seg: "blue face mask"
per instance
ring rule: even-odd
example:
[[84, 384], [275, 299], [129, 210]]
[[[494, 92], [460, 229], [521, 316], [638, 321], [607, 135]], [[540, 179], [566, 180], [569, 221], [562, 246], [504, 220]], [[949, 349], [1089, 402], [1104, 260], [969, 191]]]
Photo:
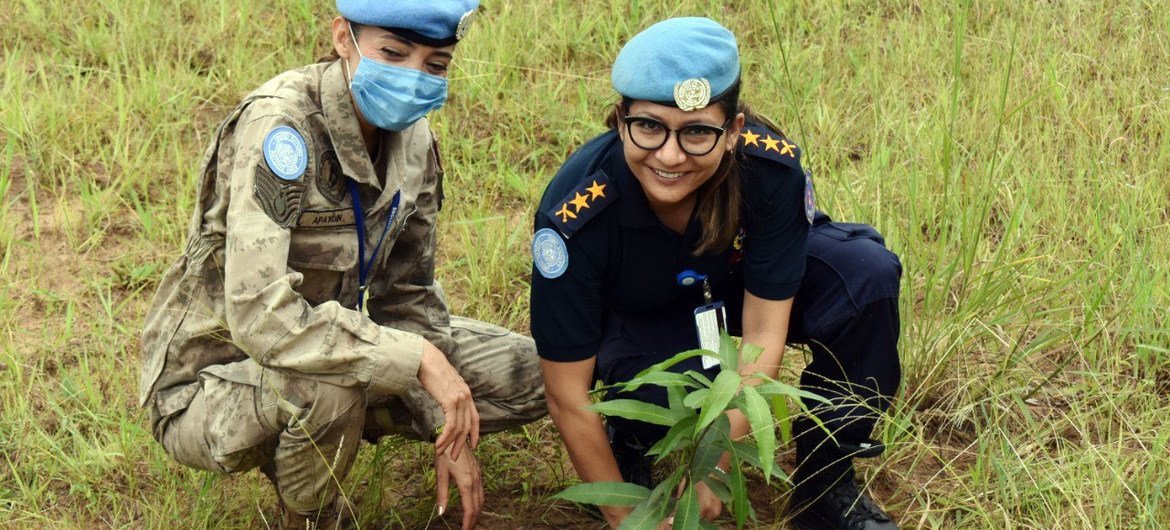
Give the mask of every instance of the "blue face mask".
[[[379, 128], [397, 132], [404, 130], [431, 111], [441, 107], [447, 98], [447, 79], [424, 73], [418, 70], [387, 65], [362, 56], [351, 80], [350, 87], [355, 101], [363, 116], [372, 124]], [[353, 43], [357, 49], [356, 38]]]

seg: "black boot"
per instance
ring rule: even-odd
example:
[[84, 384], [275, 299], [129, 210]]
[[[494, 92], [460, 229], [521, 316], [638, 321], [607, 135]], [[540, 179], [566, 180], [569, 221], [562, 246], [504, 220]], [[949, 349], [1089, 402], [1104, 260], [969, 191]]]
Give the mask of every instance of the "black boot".
[[851, 477], [847, 480], [842, 480], [827, 489], [818, 488], [813, 485], [798, 485], [793, 491], [789, 512], [793, 516], [791, 520], [794, 527], [800, 530], [897, 530], [897, 526], [889, 515], [876, 505], [868, 495], [858, 489]]
[[607, 425], [607, 432], [611, 448], [624, 482], [640, 485], [647, 488], [653, 488], [652, 471], [653, 460], [645, 454], [647, 448], [639, 443], [637, 439], [621, 432], [612, 427]]

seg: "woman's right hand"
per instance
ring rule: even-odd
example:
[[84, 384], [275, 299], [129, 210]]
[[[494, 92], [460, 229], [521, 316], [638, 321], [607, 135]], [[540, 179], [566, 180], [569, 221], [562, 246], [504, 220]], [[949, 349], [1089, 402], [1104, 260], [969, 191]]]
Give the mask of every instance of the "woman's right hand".
[[458, 459], [465, 444], [469, 444], [471, 449], [478, 447], [479, 435], [479, 419], [469, 387], [454, 367], [449, 363], [444, 354], [429, 342], [424, 340], [418, 378], [424, 389], [440, 406], [445, 416], [445, 423], [435, 445], [436, 455], [447, 451], [453, 461]]

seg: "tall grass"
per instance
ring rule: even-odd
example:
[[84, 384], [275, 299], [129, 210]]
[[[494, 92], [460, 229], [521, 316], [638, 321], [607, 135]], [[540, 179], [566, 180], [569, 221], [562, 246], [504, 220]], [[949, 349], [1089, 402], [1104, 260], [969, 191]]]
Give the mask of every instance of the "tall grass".
[[[891, 448], [885, 458], [861, 466], [873, 492], [908, 527], [999, 528], [1157, 528], [1170, 525], [1170, 309], [1170, 12], [1158, 1], [957, 2], [760, 0], [748, 2], [588, 0], [485, 0], [484, 16], [458, 50], [450, 103], [433, 117], [448, 170], [438, 269], [456, 312], [527, 330], [528, 227], [544, 185], [570, 150], [600, 131], [600, 119], [615, 99], [607, 71], [621, 44], [641, 28], [666, 16], [703, 14], [735, 29], [743, 52], [745, 97], [802, 145], [817, 182], [819, 205], [836, 218], [874, 223], [905, 264], [902, 305], [904, 385], [881, 435]], [[0, 488], [0, 520], [17, 527], [233, 527], [271, 522], [272, 493], [258, 473], [226, 478], [179, 467], [152, 441], [136, 403], [137, 331], [161, 272], [178, 253], [193, 203], [196, 166], [215, 125], [244, 94], [275, 74], [323, 56], [334, 3], [287, 0], [194, 2], [15, 0], [0, 13]], [[549, 422], [489, 439], [480, 451], [487, 479], [487, 527], [590, 525], [586, 517], [546, 497], [575, 480]], [[394, 439], [363, 451], [347, 488], [358, 498], [366, 527], [433, 525], [433, 474], [425, 447]], [[782, 377], [793, 382], [803, 360], [794, 352]]]

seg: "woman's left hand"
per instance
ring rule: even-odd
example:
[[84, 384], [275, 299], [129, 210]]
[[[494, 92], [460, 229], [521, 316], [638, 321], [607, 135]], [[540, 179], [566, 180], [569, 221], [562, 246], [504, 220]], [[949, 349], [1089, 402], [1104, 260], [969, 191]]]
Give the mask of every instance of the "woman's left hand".
[[466, 444], [462, 446], [463, 455], [457, 460], [452, 459], [447, 451], [437, 453], [435, 461], [437, 490], [436, 496], [441, 515], [446, 511], [449, 495], [449, 483], [452, 478], [456, 484], [461, 496], [463, 511], [463, 530], [470, 530], [474, 528], [482, 511], [484, 499], [483, 487], [479, 463], [472, 453], [470, 446]]
[[723, 507], [722, 502], [710, 489], [704, 482], [699, 482], [696, 486], [696, 492], [700, 508], [700, 517], [705, 520], [712, 521], [721, 515]]

